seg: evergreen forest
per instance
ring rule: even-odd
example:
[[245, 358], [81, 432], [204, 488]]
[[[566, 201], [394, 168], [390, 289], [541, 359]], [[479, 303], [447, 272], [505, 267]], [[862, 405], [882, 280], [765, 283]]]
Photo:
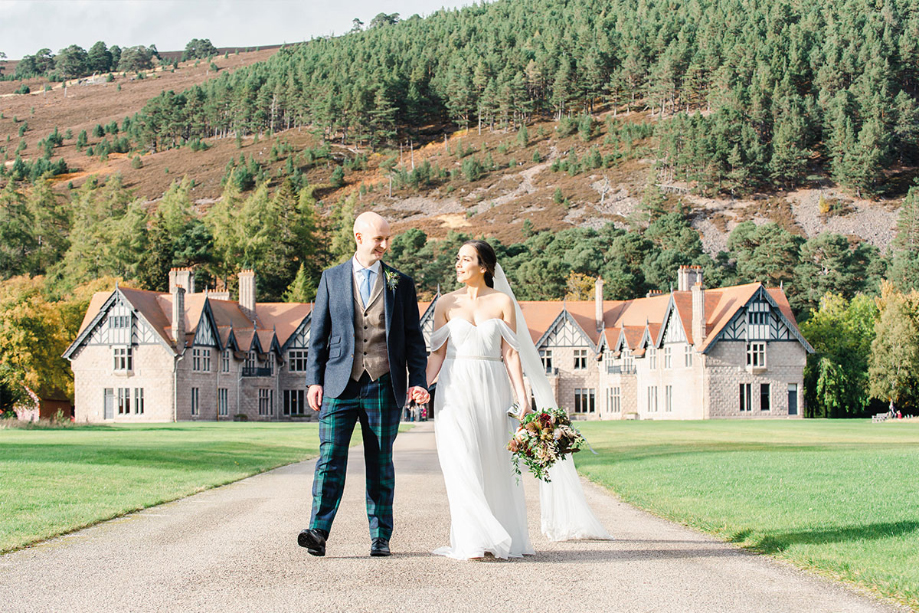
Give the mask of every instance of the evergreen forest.
[[915, 165], [919, 151], [919, 109], [917, 105], [919, 58], [919, 6], [908, 0], [821, 2], [817, 0], [696, 0], [691, 2], [616, 0], [507, 0], [403, 20], [381, 19], [365, 30], [285, 48], [270, 60], [179, 93], [167, 92], [150, 102], [134, 120], [132, 136], [142, 147], [170, 147], [192, 139], [239, 133], [264, 132], [305, 125], [321, 127], [328, 138], [378, 148], [429, 125], [449, 123], [477, 129], [525, 125], [531, 118], [596, 112], [599, 108], [648, 109], [660, 121], [658, 159], [676, 177], [697, 182], [702, 189], [746, 191], [770, 185], [793, 186], [818, 169], [862, 195], [899, 189], [888, 180], [891, 168]]

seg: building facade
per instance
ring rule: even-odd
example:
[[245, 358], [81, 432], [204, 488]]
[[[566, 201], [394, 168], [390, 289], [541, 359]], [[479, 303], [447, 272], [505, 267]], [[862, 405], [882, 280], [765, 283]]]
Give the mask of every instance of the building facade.
[[240, 301], [233, 302], [226, 293], [195, 292], [193, 270], [175, 268], [170, 274], [170, 292], [162, 293], [116, 287], [113, 292], [94, 295], [77, 337], [65, 353], [74, 373], [75, 418], [76, 422], [158, 422], [192, 420], [309, 420], [313, 413], [306, 405], [305, 375], [311, 305], [295, 303], [255, 303], [255, 274], [252, 270], [239, 273]]
[[[681, 267], [676, 291], [628, 301], [604, 301], [602, 281], [598, 279], [594, 301], [523, 301], [520, 305], [559, 405], [578, 419], [657, 419], [676, 420], [721, 418], [802, 417], [803, 371], [807, 353], [813, 351], [800, 332], [782, 289], [766, 288], [760, 283], [705, 290], [700, 267]], [[305, 372], [308, 355], [311, 304], [255, 302], [255, 272], [240, 272], [240, 301], [234, 302], [225, 294], [195, 292], [193, 271], [179, 268], [170, 273], [170, 292], [162, 293], [120, 288], [94, 296], [77, 337], [64, 355], [71, 363], [75, 380], [75, 417], [77, 422], [154, 422], [196, 420], [308, 420], [316, 417], [306, 404]], [[419, 303], [422, 330], [430, 350], [435, 301]]]
[[[811, 347], [801, 334], [783, 290], [756, 283], [717, 289], [704, 289], [701, 267], [680, 267], [676, 290], [627, 301], [603, 301], [602, 279], [597, 281], [594, 301], [520, 302], [521, 308], [555, 394], [556, 403], [578, 419], [640, 419], [677, 420], [725, 418], [803, 417], [803, 369]], [[433, 317], [433, 302], [422, 319], [427, 338]]]

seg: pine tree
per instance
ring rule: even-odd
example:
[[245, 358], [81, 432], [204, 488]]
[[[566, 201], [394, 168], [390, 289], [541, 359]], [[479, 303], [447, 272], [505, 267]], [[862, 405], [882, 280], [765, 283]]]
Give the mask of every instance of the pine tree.
[[288, 288], [283, 297], [285, 302], [291, 302], [310, 303], [314, 301], [317, 291], [317, 287], [315, 283], [307, 273], [305, 264], [301, 263], [295, 278]]

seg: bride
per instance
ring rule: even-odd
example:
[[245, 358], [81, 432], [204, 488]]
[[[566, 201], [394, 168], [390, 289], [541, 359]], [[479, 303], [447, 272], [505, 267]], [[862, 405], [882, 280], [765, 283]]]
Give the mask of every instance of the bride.
[[[528, 535], [524, 492], [513, 470], [510, 452], [505, 449], [516, 424], [508, 414], [510, 407], [518, 417], [529, 411], [524, 378], [525, 371], [539, 407], [555, 406], [554, 398], [522, 315], [489, 243], [475, 240], [466, 242], [459, 251], [456, 264], [457, 280], [466, 287], [441, 297], [435, 308], [432, 351], [427, 368], [427, 381], [439, 380], [435, 403], [435, 437], [440, 464], [444, 475], [451, 515], [451, 546], [438, 549], [433, 553], [459, 559], [474, 559], [489, 554], [501, 559], [535, 554]], [[551, 484], [540, 484], [542, 532], [552, 540], [587, 538], [611, 538], [588, 509], [572, 460], [559, 461], [550, 471]]]

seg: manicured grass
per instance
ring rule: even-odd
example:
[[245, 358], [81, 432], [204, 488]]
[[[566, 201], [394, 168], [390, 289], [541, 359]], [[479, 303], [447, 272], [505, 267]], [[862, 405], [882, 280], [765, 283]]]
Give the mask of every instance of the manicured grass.
[[195, 492], [235, 481], [253, 474], [318, 455], [318, 426], [314, 424], [212, 423], [93, 426], [54, 430], [0, 429], [0, 553], [133, 511], [186, 496]]
[[616, 492], [622, 499], [663, 517], [689, 525], [741, 545], [859, 585], [919, 609], [919, 421], [873, 424], [869, 421], [796, 420], [792, 421], [626, 422], [577, 423], [598, 454], [579, 453], [576, 460], [582, 474]]

